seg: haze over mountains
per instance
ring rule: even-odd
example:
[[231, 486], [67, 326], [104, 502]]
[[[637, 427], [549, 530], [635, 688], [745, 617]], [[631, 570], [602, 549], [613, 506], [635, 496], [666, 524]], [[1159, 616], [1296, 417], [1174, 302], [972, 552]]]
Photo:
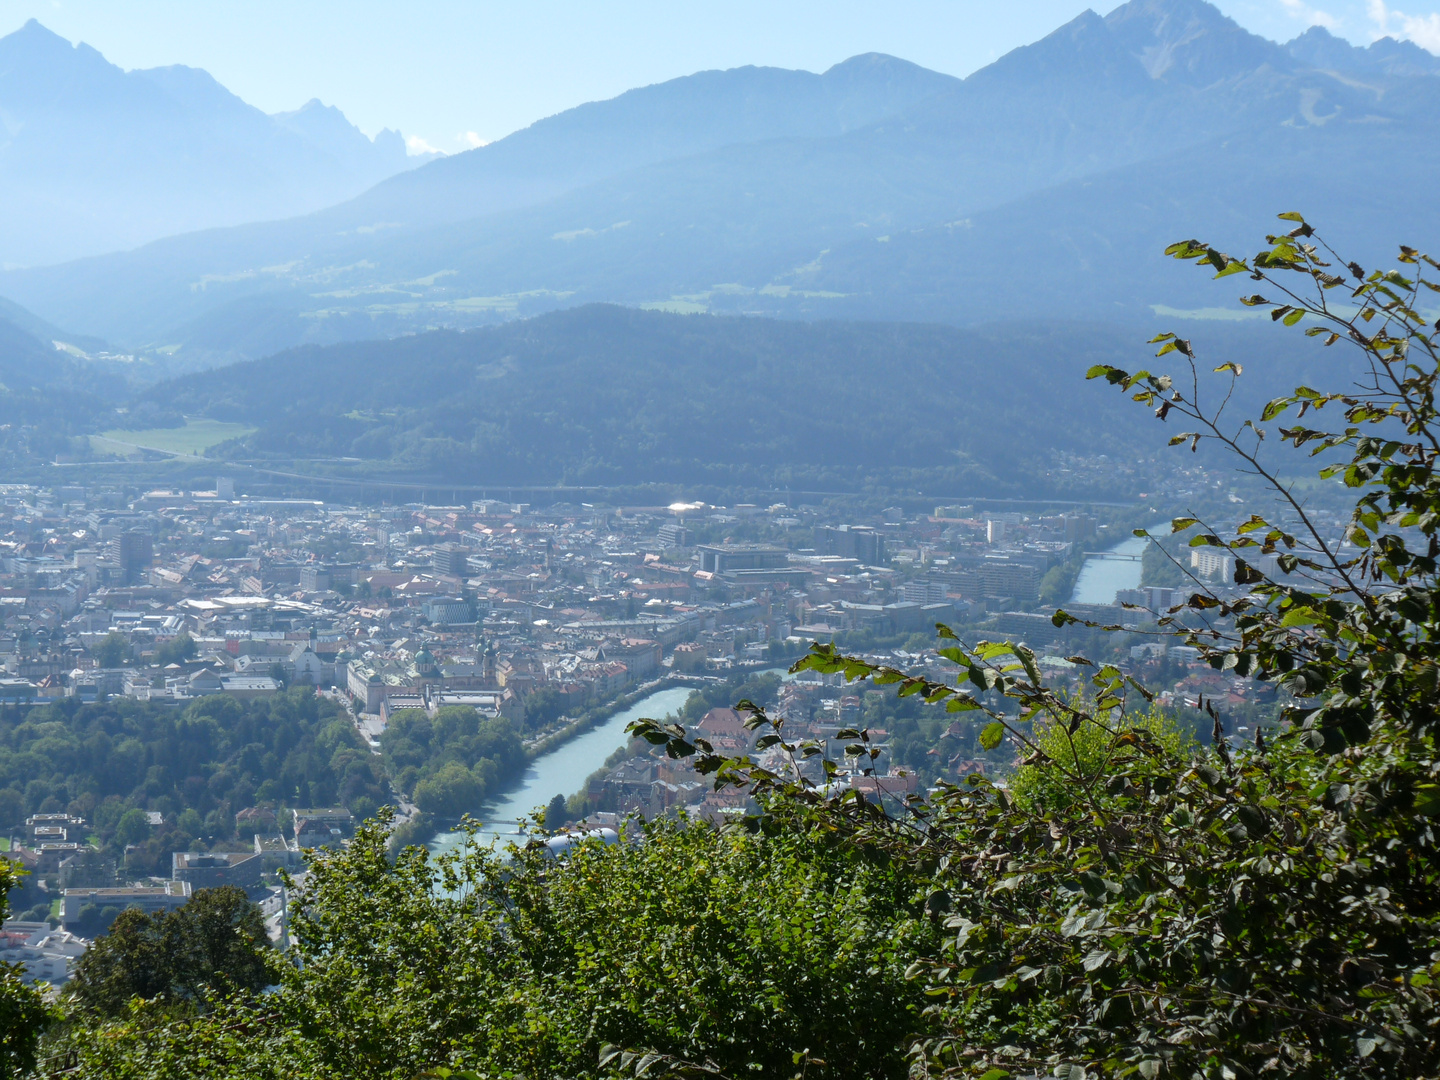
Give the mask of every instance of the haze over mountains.
[[1361, 50], [1314, 28], [1285, 47], [1248, 33], [1202, 0], [1133, 0], [1103, 18], [1091, 12], [961, 81], [883, 55], [859, 56], [820, 75], [751, 68], [702, 73], [571, 110], [490, 145], [387, 180], [349, 202], [301, 218], [174, 237], [125, 253], [0, 275], [0, 291], [56, 324], [134, 348], [168, 348], [178, 361], [201, 365], [268, 353], [299, 342], [374, 337], [443, 325], [463, 327], [593, 301], [803, 317], [906, 318], [968, 323], [1040, 309], [1056, 316], [1150, 318], [1155, 305], [1202, 308], [1217, 301], [1194, 276], [1156, 260], [1162, 244], [1192, 234], [1247, 248], [1279, 209], [1300, 209], [1344, 241], [1368, 235], [1423, 245], [1439, 231], [1440, 211], [1430, 193], [1440, 165], [1440, 60], [1412, 44], [1385, 40]]
[[128, 248], [176, 233], [307, 213], [352, 197], [388, 176], [416, 165], [398, 132], [385, 130], [372, 142], [338, 111], [313, 99], [297, 111], [268, 116], [234, 96], [204, 71], [180, 65], [124, 72], [86, 44], [73, 45], [33, 20], [0, 40], [0, 248], [0, 265], [35, 265]]

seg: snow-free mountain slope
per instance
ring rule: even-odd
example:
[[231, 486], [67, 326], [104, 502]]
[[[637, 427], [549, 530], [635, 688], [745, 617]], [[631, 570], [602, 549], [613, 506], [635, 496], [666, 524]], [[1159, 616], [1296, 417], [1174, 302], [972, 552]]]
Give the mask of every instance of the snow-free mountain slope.
[[398, 135], [390, 133], [372, 142], [331, 109], [320, 124], [309, 121], [314, 105], [273, 119], [239, 99], [202, 70], [180, 66], [125, 72], [84, 43], [73, 45], [32, 20], [0, 42], [0, 264], [45, 264], [134, 246], [165, 236], [207, 227], [294, 216], [346, 199], [412, 164]]
[[1417, 76], [1440, 76], [1440, 58], [1409, 41], [1399, 41], [1389, 37], [1381, 38], [1363, 49], [1332, 35], [1324, 27], [1314, 26], [1285, 45], [1285, 50], [1297, 61], [1309, 66], [1354, 76], [1401, 78]]
[[[923, 318], [962, 324], [1043, 311], [1055, 317], [1148, 317], [1156, 305], [1196, 306], [1200, 279], [1171, 276], [1158, 252], [1180, 232], [1253, 245], [1282, 209], [1344, 216], [1379, 240], [1440, 248], [1440, 211], [1431, 194], [1440, 139], [1440, 79], [1422, 73], [1356, 78], [1246, 32], [1202, 0], [1134, 0], [1103, 17], [1090, 11], [960, 82], [886, 58], [860, 57], [821, 76], [756, 69], [701, 74], [570, 111], [489, 147], [397, 177], [355, 201], [306, 218], [173, 238], [124, 255], [0, 276], [0, 290], [57, 323], [136, 346], [165, 346], [196, 367], [254, 355], [283, 344], [384, 336], [432, 327], [474, 325], [591, 301], [806, 317]], [[590, 178], [576, 148], [624, 147]], [[522, 174], [530, 202], [501, 209]]]
[[836, 136], [900, 113], [933, 95], [958, 84], [958, 80], [882, 54], [865, 54], [836, 65], [822, 74], [760, 67], [704, 72], [629, 91], [612, 99], [584, 104], [538, 122], [488, 146], [436, 161], [423, 168], [391, 179], [323, 217], [326, 224], [345, 229], [385, 223], [416, 225], [472, 219], [512, 208], [537, 204], [561, 193], [644, 166], [712, 151], [724, 146], [774, 139]]

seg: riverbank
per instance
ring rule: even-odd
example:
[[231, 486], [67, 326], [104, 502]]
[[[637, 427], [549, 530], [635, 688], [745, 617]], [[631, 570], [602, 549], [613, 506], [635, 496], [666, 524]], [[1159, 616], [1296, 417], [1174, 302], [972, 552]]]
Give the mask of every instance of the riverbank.
[[[686, 698], [694, 686], [707, 681], [706, 677], [679, 673], [668, 673], [662, 677], [640, 685], [628, 693], [590, 709], [552, 732], [524, 745], [526, 768], [514, 786], [523, 789], [527, 778], [535, 771], [536, 764], [604, 724], [618, 713], [635, 708], [672, 685], [683, 686]], [[436, 821], [433, 815], [420, 811], [418, 807], [402, 805], [403, 817], [392, 825], [390, 843], [393, 851], [412, 845], [430, 846], [433, 850], [437, 837], [459, 834]], [[494, 820], [494, 815], [486, 808], [507, 797], [507, 792], [502, 792], [485, 802], [477, 816], [482, 820]], [[534, 808], [528, 805], [519, 813], [528, 814]]]
[[[621, 707], [619, 702], [606, 718], [593, 718], [590, 730], [572, 735], [558, 746], [533, 758], [516, 785], [483, 803], [475, 816], [484, 824], [477, 837], [482, 843], [494, 840], [501, 844], [524, 839], [516, 824], [559, 795], [565, 798], [579, 789], [613, 751], [627, 744], [626, 729], [631, 722], [646, 716], [659, 717], [681, 710], [693, 687], [673, 682], [642, 693], [631, 693], [629, 704]], [[435, 855], [455, 848], [463, 842], [466, 834], [457, 830], [442, 830], [429, 837], [427, 846]], [[417, 836], [412, 842], [422, 842]]]
[[668, 673], [662, 677], [641, 684], [631, 691], [607, 703], [594, 707], [561, 728], [525, 746], [527, 760], [532, 761], [549, 753], [574, 738], [591, 730], [598, 724], [659, 690], [669, 686], [685, 686], [692, 689], [707, 682], [722, 681], [715, 677], [699, 676], [687, 673]]

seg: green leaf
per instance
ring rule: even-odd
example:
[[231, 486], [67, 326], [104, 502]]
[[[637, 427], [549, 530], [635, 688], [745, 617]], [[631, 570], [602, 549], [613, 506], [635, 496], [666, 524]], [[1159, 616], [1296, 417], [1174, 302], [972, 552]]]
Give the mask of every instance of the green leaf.
[[1197, 240], [1192, 239], [1171, 244], [1164, 249], [1164, 254], [1182, 260], [1195, 258], [1205, 253], [1207, 248]]
[[987, 725], [979, 735], [979, 744], [985, 750], [992, 750], [999, 746], [1005, 734], [1005, 727], [1001, 722], [996, 721]]
[[1083, 967], [1085, 971], [1092, 972], [1100, 968], [1112, 957], [1108, 949], [1100, 948], [1091, 951], [1083, 960]]
[[1262, 411], [1261, 416], [1262, 422], [1271, 420], [1283, 413], [1292, 403], [1291, 399], [1282, 397], [1274, 399], [1267, 404]]

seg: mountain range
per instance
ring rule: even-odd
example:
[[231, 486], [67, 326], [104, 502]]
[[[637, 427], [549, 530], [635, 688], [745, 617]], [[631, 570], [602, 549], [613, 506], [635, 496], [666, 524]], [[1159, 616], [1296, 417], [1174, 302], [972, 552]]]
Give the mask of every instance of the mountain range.
[[1043, 312], [1052, 317], [1151, 320], [1157, 308], [1201, 310], [1218, 302], [1197, 276], [1158, 260], [1164, 243], [1194, 235], [1242, 250], [1255, 243], [1281, 210], [1302, 210], [1361, 262], [1385, 257], [1396, 242], [1436, 246], [1440, 209], [1429, 192], [1440, 169], [1440, 60], [1413, 44], [1385, 39], [1362, 50], [1315, 28], [1284, 46], [1246, 32], [1204, 0], [1132, 0], [1103, 17], [1090, 12], [960, 81], [880, 54], [856, 57], [820, 75], [755, 68], [700, 73], [573, 109], [495, 143], [394, 177], [341, 204], [301, 217], [171, 237], [128, 252], [0, 274], [0, 291], [55, 324], [133, 349], [163, 349], [181, 366], [201, 367], [266, 354], [294, 344], [389, 336], [439, 326], [468, 327], [588, 302], [807, 318], [919, 319], [964, 324]]
[[353, 197], [387, 177], [416, 165], [398, 132], [387, 130], [371, 141], [337, 110], [312, 100], [294, 112], [267, 115], [236, 97], [203, 70], [180, 65], [124, 72], [88, 45], [68, 42], [32, 19], [0, 42], [0, 266], [48, 264], [137, 246], [172, 234], [305, 214]]

